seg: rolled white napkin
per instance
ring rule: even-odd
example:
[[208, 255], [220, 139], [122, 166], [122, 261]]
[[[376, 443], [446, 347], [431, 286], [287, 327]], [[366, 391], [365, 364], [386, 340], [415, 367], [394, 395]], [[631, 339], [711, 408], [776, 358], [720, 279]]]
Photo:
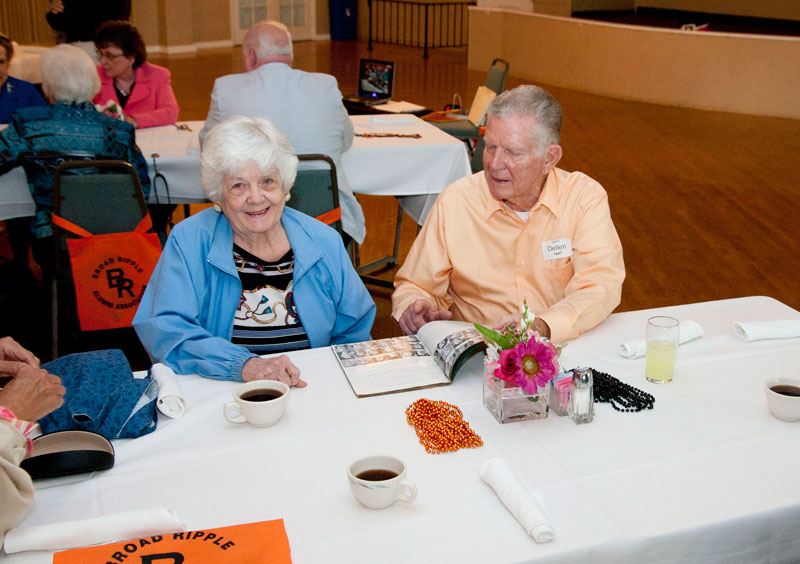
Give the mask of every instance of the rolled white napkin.
[[733, 322], [733, 333], [745, 341], [751, 341], [765, 339], [778, 339], [785, 338], [800, 337], [800, 320], [794, 319], [787, 319], [762, 322]]
[[479, 468], [478, 472], [481, 478], [494, 489], [498, 497], [536, 542], [541, 543], [555, 539], [555, 532], [543, 511], [536, 501], [514, 475], [506, 462], [502, 458], [496, 457], [483, 463]]
[[3, 547], [7, 554], [32, 550], [61, 550], [145, 537], [186, 531], [185, 525], [180, 522], [172, 509], [161, 507], [124, 512], [87, 519], [16, 528], [9, 531], [6, 535]]
[[[679, 330], [679, 344], [683, 344], [690, 341], [703, 336], [704, 332], [703, 328], [696, 321], [690, 320], [680, 321]], [[646, 339], [626, 341], [620, 345], [620, 355], [626, 358], [633, 359], [646, 355]]]
[[161, 363], [157, 363], [152, 366], [151, 372], [151, 376], [159, 385], [157, 404], [158, 409], [165, 415], [171, 418], [178, 418], [183, 415], [185, 408], [185, 401], [174, 371], [167, 366]]

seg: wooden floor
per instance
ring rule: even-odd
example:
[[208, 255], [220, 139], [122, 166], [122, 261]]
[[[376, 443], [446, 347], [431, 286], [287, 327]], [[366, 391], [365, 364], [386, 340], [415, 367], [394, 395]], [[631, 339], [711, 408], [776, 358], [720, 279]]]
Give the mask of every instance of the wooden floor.
[[[608, 192], [613, 217], [623, 243], [627, 273], [620, 311], [753, 295], [768, 295], [800, 310], [800, 228], [797, 218], [800, 206], [800, 121], [679, 108], [614, 99], [544, 85], [561, 103], [564, 113], [562, 169], [583, 171], [603, 184]], [[459, 93], [467, 106], [486, 72], [467, 72], [464, 49], [435, 49], [425, 61], [420, 49], [377, 44], [371, 57], [397, 61], [395, 98], [439, 109]], [[214, 78], [241, 70], [239, 49], [231, 48], [190, 55], [150, 57], [153, 62], [170, 67], [183, 121], [205, 119]], [[304, 70], [334, 74], [343, 92], [355, 92], [359, 57], [370, 56], [363, 41], [342, 42], [308, 42], [295, 44], [295, 66]], [[397, 205], [393, 198], [359, 196], [367, 219], [367, 239], [361, 250], [364, 262], [391, 251]], [[390, 316], [390, 291], [370, 288], [379, 310], [372, 336], [377, 338], [399, 333]], [[404, 217], [400, 258], [407, 253], [417, 231], [412, 219]], [[507, 87], [519, 85], [512, 68]], [[386, 270], [381, 275], [391, 280], [394, 270]]]
[[[768, 295], [800, 310], [800, 121], [689, 109], [622, 100], [542, 85], [550, 90], [561, 103], [564, 114], [562, 169], [583, 171], [603, 184], [608, 192], [613, 217], [623, 243], [627, 273], [620, 311], [751, 295]], [[422, 58], [420, 49], [377, 44], [371, 57], [397, 61], [394, 98], [439, 109], [459, 93], [467, 106], [486, 73], [467, 71], [465, 49], [435, 49], [428, 60]], [[182, 106], [181, 119], [204, 119], [214, 77], [242, 69], [237, 48], [199, 55], [154, 59], [172, 69], [175, 92]], [[296, 43], [296, 68], [335, 75], [343, 92], [356, 91], [358, 58], [370, 55], [364, 41]], [[367, 261], [391, 250], [396, 203], [390, 198], [359, 196], [367, 218], [367, 239], [361, 250]], [[398, 333], [398, 328], [389, 318], [391, 292], [370, 287], [379, 309], [373, 333], [376, 338]], [[414, 222], [405, 216], [400, 256], [407, 254], [416, 233]], [[523, 83], [513, 76], [513, 67], [507, 88]], [[391, 279], [391, 269], [382, 275]]]

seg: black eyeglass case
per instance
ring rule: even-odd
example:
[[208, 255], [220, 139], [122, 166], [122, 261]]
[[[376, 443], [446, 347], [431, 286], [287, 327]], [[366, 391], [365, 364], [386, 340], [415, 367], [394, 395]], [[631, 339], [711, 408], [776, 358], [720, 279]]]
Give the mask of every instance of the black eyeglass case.
[[33, 480], [51, 478], [108, 469], [114, 467], [114, 450], [112, 444], [101, 435], [86, 431], [68, 430], [45, 434], [33, 440], [33, 452], [22, 461], [21, 467], [28, 472]]

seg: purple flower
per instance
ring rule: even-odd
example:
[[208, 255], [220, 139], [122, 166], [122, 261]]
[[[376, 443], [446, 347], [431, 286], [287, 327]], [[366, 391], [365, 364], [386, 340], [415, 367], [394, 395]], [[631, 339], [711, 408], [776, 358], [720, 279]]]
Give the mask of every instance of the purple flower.
[[522, 387], [525, 392], [531, 394], [536, 394], [539, 387], [544, 387], [558, 372], [559, 368], [557, 360], [558, 353], [554, 345], [549, 341], [538, 341], [534, 339], [528, 342], [520, 342], [514, 348], [501, 351], [499, 365], [494, 374], [497, 377], [511, 384]]

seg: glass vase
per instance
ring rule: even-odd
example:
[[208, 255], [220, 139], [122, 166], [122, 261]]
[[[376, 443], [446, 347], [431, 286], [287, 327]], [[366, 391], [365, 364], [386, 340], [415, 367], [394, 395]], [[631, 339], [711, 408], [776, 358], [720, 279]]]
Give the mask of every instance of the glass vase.
[[490, 411], [497, 421], [501, 423], [546, 418], [548, 414], [548, 396], [547, 389], [540, 388], [536, 394], [529, 394], [520, 387], [506, 387], [506, 382], [494, 376], [494, 371], [497, 367], [497, 363], [493, 362], [484, 362], [483, 405]]

